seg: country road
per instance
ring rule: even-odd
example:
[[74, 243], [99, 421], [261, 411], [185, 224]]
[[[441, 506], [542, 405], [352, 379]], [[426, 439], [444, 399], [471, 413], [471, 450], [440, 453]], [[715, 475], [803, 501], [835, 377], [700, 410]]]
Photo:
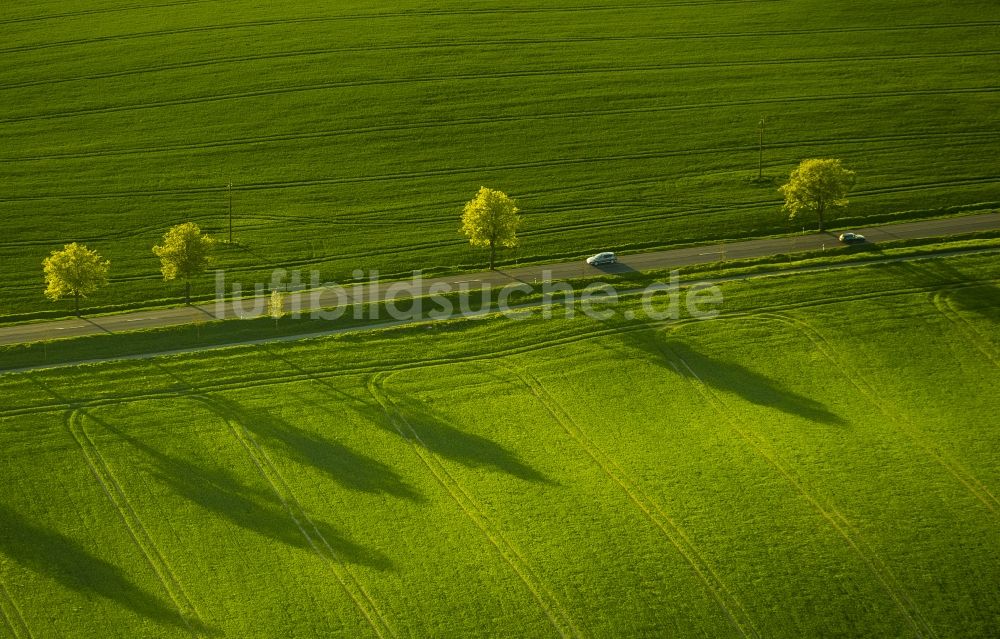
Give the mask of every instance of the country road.
[[[457, 290], [460, 286], [475, 289], [487, 286], [497, 287], [512, 283], [542, 281], [544, 277], [555, 280], [615, 273], [669, 268], [711, 262], [814, 250], [838, 245], [836, 233], [815, 233], [788, 237], [761, 239], [626, 255], [622, 255], [618, 264], [599, 267], [588, 266], [582, 260], [422, 279], [419, 286], [403, 291], [398, 297], [431, 294], [433, 287]], [[228, 318], [260, 316], [264, 313], [262, 300], [257, 298], [132, 312], [85, 318], [72, 318], [0, 327], [0, 344], [11, 344], [182, 325]], [[1000, 229], [1000, 211], [986, 214], [902, 223], [856, 229], [871, 242], [930, 237]], [[376, 291], [367, 283], [346, 286], [338, 290], [320, 288], [286, 295], [285, 308], [307, 311], [313, 308], [361, 304], [384, 298], [392, 283], [382, 283]]]

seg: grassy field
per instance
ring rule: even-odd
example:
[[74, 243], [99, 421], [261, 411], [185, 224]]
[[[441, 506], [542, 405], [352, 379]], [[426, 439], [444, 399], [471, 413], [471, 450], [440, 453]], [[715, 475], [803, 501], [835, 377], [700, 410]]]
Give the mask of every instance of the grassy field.
[[1000, 451], [995, 431], [1000, 377], [1000, 265], [992, 255], [964, 257], [723, 284], [726, 301], [719, 319], [652, 326], [617, 316], [604, 322], [588, 319], [470, 320], [320, 340], [0, 377], [0, 482], [0, 612], [12, 636], [120, 636], [595, 636], [764, 637], [847, 636], [988, 637], [1000, 618], [998, 536], [1000, 532]]
[[183, 286], [163, 284], [149, 249], [171, 224], [194, 219], [219, 237], [226, 231], [229, 181], [239, 243], [222, 251], [218, 264], [252, 279], [272, 267], [320, 268], [326, 278], [342, 279], [358, 267], [396, 273], [418, 268], [482, 264], [484, 255], [467, 247], [457, 233], [460, 206], [485, 183], [519, 199], [526, 217], [522, 247], [509, 260], [801, 230], [784, 219], [774, 185], [755, 186], [757, 121], [768, 116], [765, 174], [778, 180], [805, 156], [838, 156], [860, 175], [849, 216], [867, 217], [1000, 201], [1000, 167], [994, 149], [1000, 126], [997, 73], [1000, 8], [994, 0], [872, 2], [868, 1], [556, 2], [353, 2], [167, 1], [140, 9], [136, 3], [58, 1], [4, 4], [0, 9], [0, 214], [6, 229], [0, 245], [0, 316], [43, 309], [40, 261], [66, 241], [83, 241], [112, 259], [114, 285], [89, 301], [95, 306], [179, 297]]

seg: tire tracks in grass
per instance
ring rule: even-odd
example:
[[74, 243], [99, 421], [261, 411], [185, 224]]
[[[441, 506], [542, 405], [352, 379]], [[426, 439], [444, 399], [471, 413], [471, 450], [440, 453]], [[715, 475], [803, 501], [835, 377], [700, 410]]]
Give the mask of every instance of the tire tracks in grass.
[[932, 301], [938, 312], [954, 325], [985, 357], [997, 367], [1000, 368], [1000, 355], [996, 348], [982, 332], [957, 309], [953, 305], [949, 296], [956, 290], [962, 288], [971, 288], [990, 284], [949, 287], [939, 290], [932, 295]]
[[[367, 591], [345, 561], [341, 558], [306, 511], [266, 451], [246, 427], [237, 421], [223, 416], [228, 431], [240, 445], [260, 476], [268, 485], [310, 547], [330, 569], [345, 592], [377, 636], [382, 638], [398, 636], [373, 598]], [[217, 412], [214, 402], [199, 389], [192, 389], [184, 396], [207, 405], [209, 409]]]
[[[276, 180], [242, 185], [233, 191], [248, 192], [322, 187], [352, 184], [367, 184], [444, 177], [457, 177], [465, 175], [613, 163], [658, 160], [673, 157], [723, 153], [726, 149], [710, 149], [706, 150], [657, 151], [586, 157], [567, 157], [493, 165], [447, 167], [443, 168], [359, 176], [349, 176], [291, 180]], [[0, 199], [0, 203], [58, 200], [64, 201], [124, 199], [147, 197], [184, 196], [203, 194], [218, 194], [221, 190], [216, 186], [192, 186], [187, 188], [153, 189], [117, 191], [7, 196]], [[1000, 181], [1000, 176], [986, 175], [931, 182], [891, 186], [857, 192], [866, 195], [873, 195], [939, 188], [943, 185], [956, 185], [991, 184]], [[665, 179], [650, 177], [641, 179], [654, 183]], [[611, 181], [607, 188], [613, 188], [616, 183]]]
[[0, 614], [4, 621], [4, 625], [7, 627], [14, 639], [33, 639], [34, 636], [15, 600], [11, 596], [5, 584], [0, 581]]
[[[486, 73], [455, 74], [444, 76], [429, 76], [402, 78], [374, 78], [363, 80], [334, 81], [169, 99], [138, 103], [102, 106], [0, 118], [0, 125], [113, 113], [130, 112], [169, 107], [191, 105], [319, 91], [376, 86], [394, 86], [410, 84], [430, 84], [448, 82], [480, 82], [487, 80], [546, 78], [561, 76], [618, 75], [628, 72], [638, 73], [661, 70], [657, 67], [612, 68], [527, 70]], [[938, 89], [917, 89], [845, 94], [829, 94], [818, 96], [793, 95], [781, 97], [732, 100], [697, 105], [693, 104], [674, 105], [661, 107], [657, 111], [705, 110], [714, 108], [838, 100], [870, 100], [885, 97], [908, 97], [996, 92], [1000, 87], [991, 86]]]
[[[536, 39], [446, 41], [430, 43], [397, 44], [333, 47], [214, 58], [87, 74], [79, 76], [39, 79], [6, 84], [0, 87], [0, 91], [99, 80], [215, 66], [328, 55], [336, 53], [354, 53], [459, 48], [477, 48], [485, 46], [501, 46], [506, 47], [532, 45], [573, 44], [586, 44], [629, 41], [662, 41], [664, 37], [656, 36], [612, 37]], [[936, 59], [993, 56], [1000, 54], [999, 50], [969, 50], [917, 53], [873, 54], [865, 55], [718, 61], [690, 61], [664, 64], [606, 68], [611, 71], [700, 69], [793, 65], [800, 64], [823, 64]]]
[[996, 517], [1000, 502], [986, 486], [947, 452], [929, 440], [927, 435], [920, 430], [904, 413], [891, 411], [875, 386], [858, 369], [848, 366], [842, 359], [835, 355], [836, 349], [823, 334], [806, 321], [786, 313], [771, 312], [758, 315], [755, 319], [776, 321], [786, 326], [794, 328], [804, 335], [824, 358], [885, 417], [888, 423], [892, 424], [942, 467]]
[[751, 429], [741, 425], [742, 420], [735, 416], [717, 392], [709, 386], [685, 360], [668, 346], [657, 342], [662, 355], [672, 368], [694, 388], [744, 442], [782, 476], [785, 480], [833, 529], [862, 561], [892, 600], [908, 624], [918, 637], [937, 637], [936, 633], [889, 567], [867, 543], [853, 524], [831, 503], [808, 489], [807, 482], [782, 460], [780, 454], [763, 438], [757, 435]]
[[[452, 10], [431, 10], [306, 17], [248, 21], [235, 23], [174, 28], [20, 45], [0, 49], [0, 54], [15, 53], [76, 46], [84, 46], [97, 43], [126, 41], [160, 37], [268, 27], [277, 27], [395, 18], [437, 17], [503, 14], [610, 12], [633, 10], [727, 4], [759, 4], [763, 0], [705, 0], [699, 1], [619, 5], [613, 6], [506, 8]], [[886, 26], [829, 27], [806, 29], [777, 29], [756, 31], [677, 33], [661, 36], [665, 40], [691, 40], [791, 36], [874, 32], [879, 33], [949, 29], [992, 27], [1000, 25], [1000, 21], [970, 21], [966, 22], [944, 22]]]
[[[332, 138], [377, 133], [393, 133], [419, 130], [536, 121], [582, 119], [653, 113], [677, 109], [677, 105], [671, 105], [519, 114], [447, 119], [435, 119], [394, 124], [361, 126], [303, 132], [297, 132], [185, 143], [99, 149], [84, 151], [64, 151], [46, 154], [0, 157], [0, 164], [55, 160], [113, 157], [218, 149]], [[775, 141], [768, 144], [768, 148], [796, 148], [804, 146], [882, 142], [919, 141], [934, 139], [984, 138], [992, 140], [997, 132], [992, 130], [943, 132], [929, 131], [871, 136], [833, 137], [796, 140]], [[695, 155], [709, 152], [718, 153], [754, 152], [758, 147], [751, 145], [729, 147], [701, 148], [672, 151], [679, 155]], [[221, 193], [225, 189], [216, 187]], [[241, 188], [236, 185], [234, 191]]]
[[140, 551], [178, 610], [185, 626], [193, 636], [203, 635], [196, 628], [204, 628], [204, 623], [194, 603], [185, 591], [181, 582], [130, 502], [123, 488], [116, 478], [109, 465], [81, 422], [81, 409], [72, 409], [65, 415], [65, 423], [68, 431], [79, 447], [88, 467], [110, 502], [121, 518], [134, 544]]
[[[605, 337], [650, 329], [645, 324], [628, 327], [594, 327], [571, 334], [510, 347], [463, 355], [419, 358], [403, 362], [393, 360], [391, 368], [395, 372], [444, 365], [459, 362], [477, 362], [544, 350]], [[315, 379], [330, 379], [360, 375], [372, 375], [386, 370], [386, 364], [373, 363], [368, 365], [340, 366], [312, 369], [308, 375], [304, 373], [284, 373], [272, 375], [263, 375], [227, 382], [201, 383], [199, 389], [216, 392], [281, 385]], [[0, 417], [13, 417], [47, 413], [66, 409], [73, 405], [80, 404], [88, 408], [117, 404], [121, 402], [182, 396], [191, 392], [165, 389], [77, 402], [60, 401], [26, 407], [0, 410]], [[931, 286], [909, 286], [869, 293], [824, 297], [810, 301], [760, 307], [759, 312], [773, 312], [830, 305], [853, 301], [887, 298], [929, 292], [937, 287]], [[756, 314], [746, 310], [719, 315], [718, 320], [752, 318]], [[673, 325], [682, 326], [693, 320], [653, 322], [650, 326], [664, 327]], [[0, 374], [18, 374], [31, 371], [26, 369], [22, 371], [0, 371]], [[236, 343], [228, 346], [233, 348], [252, 345]], [[985, 279], [976, 281], [989, 282], [994, 280]]]
[[448, 494], [465, 515], [481, 532], [530, 592], [554, 628], [564, 637], [582, 637], [586, 636], [576, 625], [568, 611], [542, 579], [532, 570], [528, 561], [520, 550], [506, 538], [498, 526], [486, 514], [483, 509], [433, 452], [424, 443], [411, 423], [398, 409], [385, 389], [385, 382], [397, 371], [376, 373], [370, 377], [367, 383], [367, 390], [380, 406], [395, 430], [410, 446], [439, 484]]
[[219, 0], [175, 0], [154, 4], [132, 4], [109, 7], [81, 10], [35, 16], [27, 16], [0, 20], [0, 25], [34, 22], [67, 18], [75, 18], [100, 14], [124, 12], [138, 9], [145, 10], [199, 4], [210, 4]]
[[752, 619], [740, 601], [730, 590], [680, 526], [664, 511], [656, 501], [644, 493], [638, 485], [613, 459], [606, 455], [585, 433], [578, 423], [548, 391], [537, 377], [526, 369], [503, 366], [526, 387], [564, 431], [625, 494], [628, 498], [665, 537], [685, 561], [740, 635], [744, 637], [761, 637]]

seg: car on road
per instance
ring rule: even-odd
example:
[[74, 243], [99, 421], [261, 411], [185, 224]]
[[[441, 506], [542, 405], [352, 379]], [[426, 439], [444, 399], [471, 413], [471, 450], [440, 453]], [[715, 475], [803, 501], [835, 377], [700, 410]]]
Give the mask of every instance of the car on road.
[[862, 243], [866, 241], [865, 237], [862, 235], [849, 232], [848, 233], [844, 233], [839, 236], [839, 241], [843, 243], [848, 244]]
[[586, 263], [590, 265], [595, 266], [606, 264], [612, 264], [617, 263], [617, 257], [615, 253], [611, 252], [601, 252], [586, 259]]

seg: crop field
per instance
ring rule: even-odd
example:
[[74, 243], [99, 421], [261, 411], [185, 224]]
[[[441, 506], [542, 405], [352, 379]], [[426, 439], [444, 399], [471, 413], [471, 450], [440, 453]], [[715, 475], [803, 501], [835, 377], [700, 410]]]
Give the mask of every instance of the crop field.
[[[112, 285], [87, 301], [92, 308], [180, 296], [182, 285], [162, 283], [151, 247], [171, 225], [191, 220], [224, 239], [231, 199], [237, 244], [223, 247], [217, 264], [257, 282], [272, 268], [318, 268], [326, 279], [345, 279], [356, 268], [394, 272], [484, 264], [484, 252], [470, 249], [457, 232], [461, 206], [484, 184], [516, 197], [526, 217], [521, 247], [502, 258], [522, 260], [802, 230], [782, 215], [776, 185], [803, 157], [838, 157], [860, 176], [846, 217], [860, 218], [1000, 202], [998, 63], [1000, 59], [1000, 6], [993, 0], [892, 0], [546, 1], [263, 2], [207, 0], [132, 2], [49, 0], [0, 6], [0, 241], [0, 317], [46, 309], [39, 263], [52, 249], [80, 240], [112, 260]], [[757, 123], [766, 115], [764, 174], [776, 183], [756, 186]], [[212, 292], [208, 277], [195, 288], [202, 296]]]
[[999, 617], [1000, 447], [995, 431], [1000, 407], [1000, 266], [994, 256], [969, 256], [724, 284], [725, 305], [718, 319], [657, 324], [583, 317], [462, 320], [370, 334], [0, 376], [0, 482], [0, 625], [11, 637], [175, 636], [294, 637], [514, 636], [801, 637], [813, 636], [994, 637]]

